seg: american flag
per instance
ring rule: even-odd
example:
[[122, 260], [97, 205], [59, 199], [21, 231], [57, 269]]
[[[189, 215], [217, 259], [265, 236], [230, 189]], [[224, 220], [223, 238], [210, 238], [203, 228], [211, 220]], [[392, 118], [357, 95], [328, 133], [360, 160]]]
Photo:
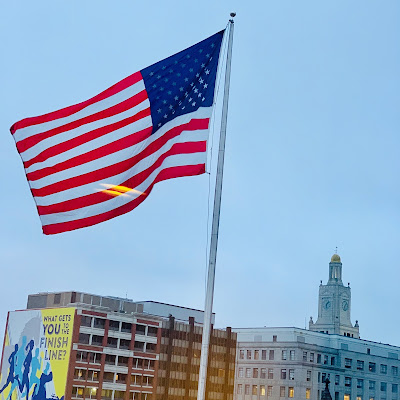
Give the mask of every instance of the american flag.
[[33, 195], [45, 234], [55, 234], [93, 225], [126, 213], [138, 206], [150, 193], [155, 183], [168, 179], [205, 173], [206, 151], [209, 122], [211, 117], [219, 56], [224, 30], [188, 48], [131, 75], [87, 101], [40, 116], [27, 118], [15, 123], [10, 129], [23, 162], [27, 179]]

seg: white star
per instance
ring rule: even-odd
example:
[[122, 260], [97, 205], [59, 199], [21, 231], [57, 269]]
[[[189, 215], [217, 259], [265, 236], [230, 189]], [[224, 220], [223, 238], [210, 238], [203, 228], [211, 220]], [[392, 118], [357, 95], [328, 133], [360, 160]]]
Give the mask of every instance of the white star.
[[204, 62], [203, 64], [202, 62], [201, 67], [204, 68], [205, 66]]
[[169, 96], [170, 95], [173, 93], [170, 91], [167, 92]]
[[203, 86], [205, 90], [208, 86], [208, 85], [206, 82]]
[[182, 64], [181, 66], [183, 69], [186, 65], [187, 64]]
[[193, 99], [190, 97], [188, 101], [191, 102]]
[[177, 101], [179, 99], [178, 96], [176, 96], [173, 98]]
[[158, 123], [158, 127], [159, 127], [163, 124], [160, 123]]
[[195, 86], [194, 91], [194, 93], [198, 93], [198, 90]]
[[162, 69], [165, 70], [166, 68], [166, 66], [163, 66]]
[[189, 59], [190, 57], [189, 53], [186, 57], [187, 58]]
[[210, 56], [210, 54], [206, 54], [206, 57], [209, 58]]
[[198, 61], [197, 57], [196, 59], [195, 57], [194, 62], [197, 63]]
[[200, 93], [199, 92], [198, 97], [201, 97], [202, 95], [202, 93]]
[[199, 80], [199, 81], [201, 85], [204, 81], [201, 77]]
[[190, 85], [191, 86], [193, 87], [194, 83], [192, 81]]
[[163, 104], [166, 104], [168, 102], [165, 100], [163, 100]]
[[197, 79], [200, 75], [198, 72], [196, 75]]
[[159, 75], [158, 74], [157, 79], [160, 79], [162, 77]]
[[175, 86], [176, 86], [176, 82], [173, 82], [172, 85]]
[[174, 72], [171, 68], [169, 71], [169, 73], [173, 73]]
[[154, 74], [154, 72], [150, 72], [150, 74], [148, 75], [153, 76]]
[[189, 82], [187, 81], [190, 79], [186, 78], [184, 80], [185, 82]]
[[213, 44], [212, 42], [211, 47], [214, 48], [215, 46], [214, 42]]
[[188, 92], [185, 92], [185, 97], [187, 97], [188, 96]]
[[161, 86], [160, 91], [163, 91], [165, 89], [162, 87]]
[[161, 113], [162, 110], [160, 108], [156, 111], [159, 113]]
[[190, 67], [189, 72], [193, 72], [193, 68], [191, 68]]
[[158, 86], [155, 84], [153, 84], [152, 87], [155, 88]]
[[201, 49], [200, 48], [199, 53], [202, 53], [203, 51], [203, 49]]
[[183, 87], [180, 87], [179, 90], [180, 91], [182, 92], [184, 89]]
[[192, 106], [195, 106], [196, 104], [196, 102], [194, 102], [193, 101]]
[[205, 97], [204, 98], [203, 96], [202, 101], [205, 101]]
[[171, 106], [170, 104], [169, 109], [172, 110], [173, 108], [172, 104]]
[[210, 70], [206, 69], [205, 72], [205, 73], [207, 76], [210, 72]]
[[167, 114], [164, 114], [164, 118], [166, 119], [167, 118]]
[[168, 78], [165, 78], [164, 81], [167, 82], [168, 82]]

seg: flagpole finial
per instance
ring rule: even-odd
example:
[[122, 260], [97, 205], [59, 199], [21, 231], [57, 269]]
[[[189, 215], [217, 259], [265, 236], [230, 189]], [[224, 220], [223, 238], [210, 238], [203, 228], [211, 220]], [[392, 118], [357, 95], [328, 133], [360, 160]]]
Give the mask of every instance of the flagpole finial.
[[230, 23], [234, 23], [234, 20], [233, 19], [236, 15], [236, 12], [231, 12], [230, 14], [230, 18], [231, 17], [233, 18], [228, 21], [232, 22]]

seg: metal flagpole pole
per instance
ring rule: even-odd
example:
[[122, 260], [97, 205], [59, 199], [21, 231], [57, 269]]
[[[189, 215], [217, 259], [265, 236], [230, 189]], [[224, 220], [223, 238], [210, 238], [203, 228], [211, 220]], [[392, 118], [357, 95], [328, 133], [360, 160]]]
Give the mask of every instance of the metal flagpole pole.
[[[207, 371], [209, 348], [211, 328], [212, 310], [214, 292], [215, 272], [217, 250], [221, 200], [225, 147], [227, 120], [229, 89], [231, 66], [232, 45], [233, 39], [234, 23], [233, 19], [230, 19], [226, 67], [225, 75], [224, 92], [219, 147], [217, 167], [213, 214], [209, 261], [206, 293], [204, 319], [201, 352], [199, 378], [197, 400], [205, 400]], [[235, 17], [236, 13], [230, 13], [231, 17]]]

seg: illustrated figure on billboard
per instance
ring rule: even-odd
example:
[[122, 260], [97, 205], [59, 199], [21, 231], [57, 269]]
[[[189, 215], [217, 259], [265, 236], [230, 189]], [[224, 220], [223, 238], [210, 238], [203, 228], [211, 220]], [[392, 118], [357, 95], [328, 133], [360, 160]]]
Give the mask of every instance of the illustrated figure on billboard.
[[37, 347], [35, 351], [35, 355], [32, 359], [31, 365], [30, 386], [31, 388], [34, 387], [34, 390], [32, 396], [35, 394], [37, 386], [38, 388], [40, 381], [40, 380], [38, 376], [38, 373], [41, 369], [41, 363], [42, 361], [39, 355], [40, 351]]
[[9, 393], [8, 399], [10, 399], [12, 394], [14, 390], [19, 384], [18, 375], [15, 375], [15, 371], [16, 359], [15, 361], [18, 351], [18, 344], [15, 344], [15, 346], [14, 350], [11, 354], [8, 359], [9, 365], [9, 371], [7, 379], [5, 385], [0, 389], [0, 393], [1, 393], [6, 389], [9, 384], [11, 384], [11, 389]]
[[32, 351], [34, 346], [34, 342], [32, 339], [24, 349], [28, 351], [27, 353], [24, 362], [23, 361], [24, 370], [22, 378], [22, 381], [19, 388], [23, 398], [23, 394], [25, 388], [26, 389], [26, 393], [25, 395], [27, 400], [29, 399], [29, 392], [30, 388], [29, 381], [29, 375], [31, 367], [32, 357]]
[[52, 372], [48, 373], [49, 368], [50, 364], [47, 364], [44, 371], [42, 373], [40, 379], [39, 386], [37, 383], [34, 388], [34, 393], [31, 400], [63, 400], [65, 396], [63, 396], [59, 399], [58, 398], [53, 396], [49, 398], [47, 398], [46, 387], [45, 388], [46, 383], [51, 382], [53, 378], [53, 376]]

